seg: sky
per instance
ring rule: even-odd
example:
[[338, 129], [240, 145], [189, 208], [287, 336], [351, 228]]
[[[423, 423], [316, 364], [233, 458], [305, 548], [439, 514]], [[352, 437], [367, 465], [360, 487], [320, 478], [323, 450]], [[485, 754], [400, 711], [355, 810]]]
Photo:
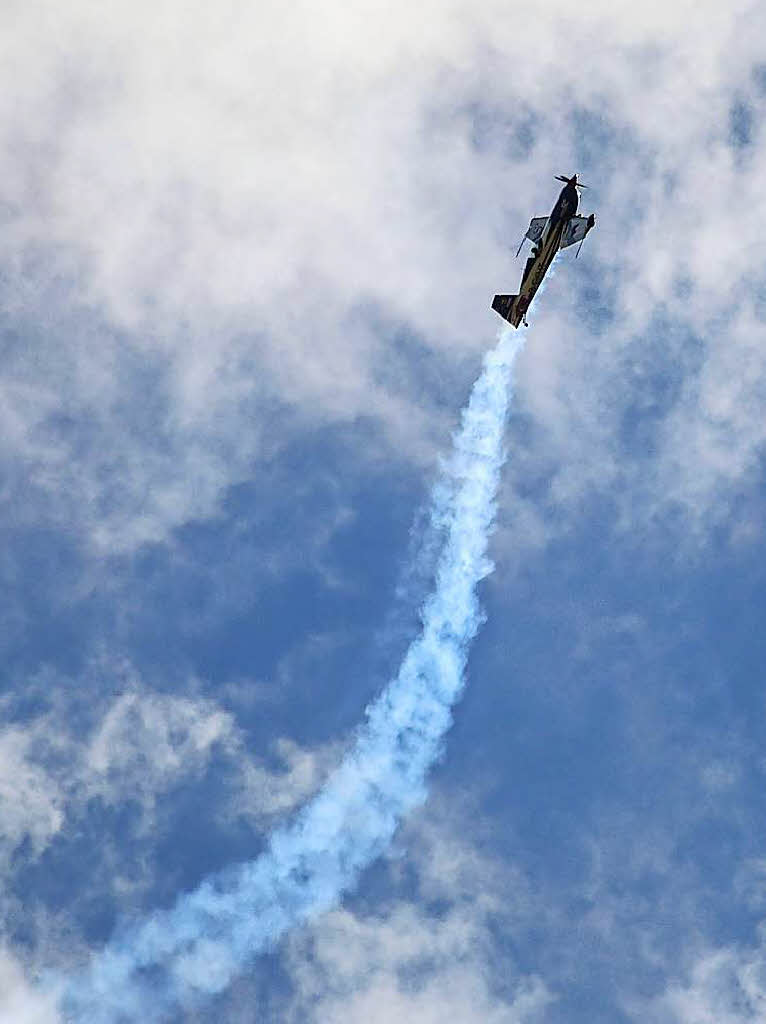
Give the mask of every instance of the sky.
[[[331, 793], [422, 630], [423, 605], [438, 589], [442, 534], [428, 525], [466, 405], [502, 324], [489, 308], [495, 292], [516, 292], [523, 262], [513, 256], [531, 217], [549, 213], [565, 173], [588, 183], [580, 208], [597, 219], [579, 258], [562, 252], [533, 308], [515, 363], [487, 575], [477, 585], [484, 621], [466, 651], [465, 684], [423, 778], [350, 883], [233, 966], [214, 993], [174, 1000], [166, 1019], [179, 1023], [419, 1024], [749, 1024], [766, 1020], [766, 701], [762, 679], [766, 593], [766, 275], [765, 6], [753, 2], [524, 4], [485, 0], [291, 3], [5, 0], [0, 18], [0, 531], [0, 1023], [71, 1024], [60, 993], [142, 927], [260, 862]], [[150, 993], [170, 963], [160, 955], [143, 972]]]

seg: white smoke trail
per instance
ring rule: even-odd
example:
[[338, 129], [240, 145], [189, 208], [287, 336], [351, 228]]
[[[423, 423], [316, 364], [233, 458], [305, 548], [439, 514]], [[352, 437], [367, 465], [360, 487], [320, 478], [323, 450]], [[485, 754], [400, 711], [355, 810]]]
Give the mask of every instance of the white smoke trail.
[[202, 995], [221, 992], [250, 959], [273, 946], [291, 928], [331, 907], [355, 884], [361, 871], [387, 847], [402, 817], [426, 798], [425, 777], [440, 754], [454, 704], [463, 689], [467, 650], [482, 621], [476, 586], [493, 568], [486, 555], [501, 467], [504, 460], [503, 438], [510, 395], [512, 367], [523, 338], [505, 328], [495, 349], [488, 353], [454, 440], [454, 449], [432, 498], [431, 522], [446, 538], [437, 566], [435, 588], [421, 610], [422, 630], [408, 649], [397, 676], [370, 706], [353, 748], [321, 790], [291, 824], [275, 832], [262, 856], [203, 882], [195, 892], [181, 896], [173, 907], [117, 934], [83, 975], [68, 982], [62, 1003], [65, 1019], [80, 1024], [112, 1024], [119, 1021], [161, 1021], [179, 1007], [191, 1007]]

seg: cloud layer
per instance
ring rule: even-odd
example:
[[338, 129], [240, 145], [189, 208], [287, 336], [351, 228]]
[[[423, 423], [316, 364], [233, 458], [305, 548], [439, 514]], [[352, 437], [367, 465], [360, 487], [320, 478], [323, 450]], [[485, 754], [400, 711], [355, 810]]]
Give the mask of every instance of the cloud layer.
[[[575, 165], [592, 179], [600, 229], [590, 255], [595, 290], [575, 312], [569, 282], [560, 284], [530, 380], [529, 409], [547, 439], [537, 457], [557, 462], [556, 505], [566, 510], [606, 467], [608, 484], [627, 471], [637, 473], [647, 515], [679, 505], [704, 521], [754, 469], [764, 439], [754, 413], [762, 387], [760, 373], [730, 375], [725, 368], [752, 360], [752, 327], [760, 315], [756, 289], [763, 166], [757, 123], [764, 101], [757, 4], [646, 6], [639, 12], [600, 4], [574, 17], [558, 2], [525, 14], [524, 32], [501, 3], [425, 5], [414, 22], [408, 7], [363, 3], [351, 9], [230, 5], [214, 14], [174, 3], [113, 5], [105, 20], [87, 3], [68, 4], [66, 12], [43, 0], [6, 11], [2, 46], [16, 86], [5, 96], [0, 143], [5, 205], [5, 308], [17, 324], [44, 304], [48, 324], [6, 351], [2, 379], [8, 478], [27, 493], [25, 516], [62, 521], [101, 551], [131, 549], [217, 507], [227, 488], [280, 447], [289, 430], [363, 415], [376, 417], [392, 444], [414, 458], [432, 455], [447, 426], [408, 370], [391, 376], [391, 331], [406, 331], [443, 360], [473, 351], [488, 322], [487, 299], [510, 271], [506, 252], [530, 216], [550, 208], [552, 173]], [[644, 381], [678, 366], [678, 392], [658, 415], [651, 466], [614, 449], [614, 435]], [[698, 334], [719, 317], [734, 321], [725, 347], [678, 336], [667, 351], [646, 350], [645, 338], [666, 330], [657, 314]], [[611, 331], [586, 348], [560, 328], [559, 309], [567, 321], [607, 314]], [[292, 412], [278, 433], [269, 428], [279, 408]]]
[[[578, 1020], [743, 1020], [759, 1012], [757, 908], [738, 889], [742, 867], [762, 855], [761, 664], [764, 408], [764, 6], [755, 3], [596, 4], [580, 11], [556, 0], [521, 10], [495, 0], [322, 6], [230, 3], [212, 10], [177, 3], [7, 2], [0, 13], [0, 57], [8, 79], [0, 98], [0, 457], [3, 695], [0, 735], [0, 853], [5, 987], [14, 1020], [51, 1010], [22, 975], [86, 960], [121, 913], [167, 906], [208, 872], [261, 850], [267, 832], [322, 785], [383, 674], [368, 671], [370, 636], [387, 602], [413, 508], [424, 500], [489, 336], [492, 292], [514, 290], [520, 268], [511, 258], [529, 217], [551, 209], [557, 173], [577, 171], [591, 187], [582, 201], [599, 219], [578, 262], [563, 257], [534, 316], [534, 343], [518, 366], [518, 394], [493, 554], [501, 568], [485, 591], [493, 615], [475, 655], [482, 688], [465, 703], [435, 790], [454, 802], [475, 786], [498, 848], [535, 880], [540, 928], [516, 933], [507, 922], [489, 938], [558, 996], [539, 1010], [549, 1024]], [[407, 897], [389, 917], [370, 882], [368, 914], [353, 906], [327, 925], [376, 946], [376, 968], [345, 996], [318, 985], [327, 1014], [371, 1013], [385, 997], [426, 1020], [443, 1002], [438, 983], [408, 988], [404, 930], [426, 941], [434, 920]], [[449, 991], [503, 1020], [514, 1011], [470, 959]], [[384, 640], [386, 669], [411, 635], [408, 615]], [[337, 959], [329, 937], [319, 958]]]

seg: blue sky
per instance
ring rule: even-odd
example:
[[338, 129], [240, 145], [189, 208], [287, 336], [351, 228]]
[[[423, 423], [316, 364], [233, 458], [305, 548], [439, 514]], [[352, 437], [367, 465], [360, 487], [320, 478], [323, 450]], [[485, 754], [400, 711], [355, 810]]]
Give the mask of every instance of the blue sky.
[[577, 261], [565, 251], [533, 312], [516, 375], [491, 553], [496, 571], [479, 588], [487, 620], [470, 650], [466, 689], [422, 804], [349, 894], [248, 964], [217, 997], [177, 1009], [174, 1021], [485, 1022], [492, 1024], [747, 1024], [766, 1016], [765, 702], [763, 697], [764, 407], [764, 15], [761, 4], [594, 5], [586, 11], [548, 0], [533, 11], [489, 0], [375, 4], [186, 6], [170, 0], [109, 6], [36, 0], [0, 14], [5, 89], [0, 97], [0, 443], [3, 551], [0, 728], [0, 1022], [64, 1024], [44, 977], [73, 977], [101, 954], [120, 923], [145, 920], [215, 873], [258, 856], [331, 777], [418, 629], [418, 606], [433, 586], [424, 514], [485, 352], [497, 342], [491, 295], [515, 290], [522, 264], [512, 256], [530, 217], [547, 213], [558, 195], [554, 174], [579, 172], [598, 223]]

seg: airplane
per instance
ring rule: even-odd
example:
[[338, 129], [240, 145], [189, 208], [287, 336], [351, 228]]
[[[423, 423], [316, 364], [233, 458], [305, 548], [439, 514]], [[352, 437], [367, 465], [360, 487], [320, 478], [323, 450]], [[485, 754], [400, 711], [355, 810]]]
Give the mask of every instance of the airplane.
[[555, 179], [566, 183], [549, 217], [536, 217], [532, 219], [517, 252], [518, 256], [526, 238], [534, 244], [525, 265], [519, 295], [495, 295], [492, 304], [492, 309], [516, 328], [522, 323], [527, 326], [526, 314], [531, 303], [558, 251], [580, 241], [580, 249], [587, 234], [595, 225], [595, 214], [585, 217], [576, 215], [579, 201], [578, 189], [589, 187], [579, 183], [576, 174], [569, 178], [558, 174]]

